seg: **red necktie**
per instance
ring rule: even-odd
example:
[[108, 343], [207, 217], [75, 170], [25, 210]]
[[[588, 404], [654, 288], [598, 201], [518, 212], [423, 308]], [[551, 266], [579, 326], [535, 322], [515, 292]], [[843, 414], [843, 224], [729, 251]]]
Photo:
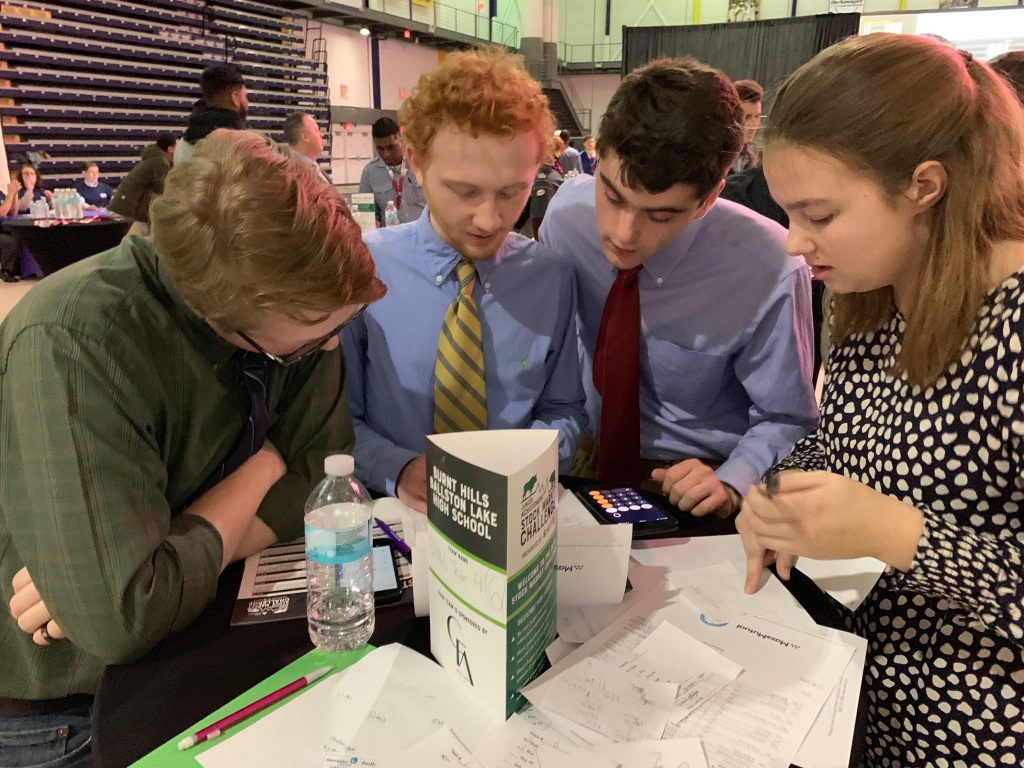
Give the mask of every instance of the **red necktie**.
[[626, 481], [638, 484], [645, 476], [640, 456], [639, 361], [640, 311], [638, 276], [641, 265], [628, 270], [619, 270], [618, 275], [606, 299], [594, 356], [593, 382], [602, 399], [597, 474], [600, 481]]

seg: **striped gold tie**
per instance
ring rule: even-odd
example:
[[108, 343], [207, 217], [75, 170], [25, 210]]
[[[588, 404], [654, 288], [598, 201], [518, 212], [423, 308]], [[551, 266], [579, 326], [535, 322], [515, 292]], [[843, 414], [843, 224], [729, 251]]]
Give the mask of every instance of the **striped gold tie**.
[[434, 411], [434, 429], [437, 433], [487, 429], [487, 408], [481, 328], [477, 305], [471, 293], [476, 279], [476, 271], [473, 263], [463, 258], [455, 268], [459, 284], [459, 294], [446, 312], [439, 339], [435, 367]]

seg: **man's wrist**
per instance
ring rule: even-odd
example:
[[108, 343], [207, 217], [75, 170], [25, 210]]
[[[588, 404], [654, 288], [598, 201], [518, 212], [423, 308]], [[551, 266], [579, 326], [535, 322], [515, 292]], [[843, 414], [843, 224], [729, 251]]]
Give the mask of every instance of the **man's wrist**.
[[742, 497], [734, 487], [727, 483], [723, 482], [722, 484], [730, 503], [728, 514], [727, 516], [738, 512], [742, 503]]

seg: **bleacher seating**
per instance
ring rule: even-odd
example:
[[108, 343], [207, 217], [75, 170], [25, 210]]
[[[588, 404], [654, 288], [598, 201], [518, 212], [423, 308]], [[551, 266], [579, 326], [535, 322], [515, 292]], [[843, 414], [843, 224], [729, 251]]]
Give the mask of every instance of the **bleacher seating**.
[[[138, 159], [140, 151], [164, 131], [182, 135], [192, 106], [199, 97], [198, 78], [202, 69], [213, 62], [232, 61], [241, 67], [247, 80], [250, 101], [249, 126], [280, 139], [284, 116], [295, 110], [310, 112], [326, 130], [329, 118], [326, 68], [306, 57], [306, 20], [269, 3], [245, 0], [0, 0], [0, 111], [8, 159], [28, 151], [50, 154], [39, 166], [47, 186], [66, 186], [79, 176], [79, 165], [87, 159], [99, 162], [103, 179], [114, 187]], [[323, 170], [329, 174], [329, 163], [324, 161]]]

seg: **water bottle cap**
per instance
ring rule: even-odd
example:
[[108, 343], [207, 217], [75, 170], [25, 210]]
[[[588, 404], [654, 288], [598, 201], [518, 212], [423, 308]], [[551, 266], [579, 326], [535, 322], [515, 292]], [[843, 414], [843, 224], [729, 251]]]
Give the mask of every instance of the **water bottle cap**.
[[325, 473], [332, 476], [344, 476], [354, 474], [354, 460], [352, 456], [343, 454], [336, 454], [325, 457], [324, 467]]

